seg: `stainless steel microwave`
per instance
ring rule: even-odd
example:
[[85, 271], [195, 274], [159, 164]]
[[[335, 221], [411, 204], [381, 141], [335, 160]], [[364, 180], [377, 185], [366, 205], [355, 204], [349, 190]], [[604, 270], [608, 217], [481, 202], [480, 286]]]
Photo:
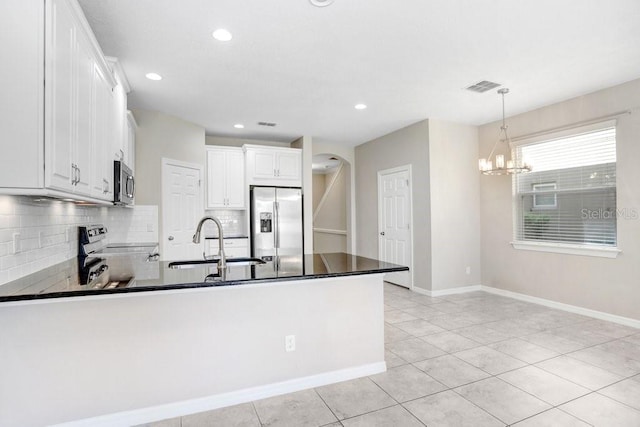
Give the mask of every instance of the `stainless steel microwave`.
[[133, 205], [135, 193], [135, 182], [132, 170], [125, 164], [121, 161], [114, 161], [114, 205]]

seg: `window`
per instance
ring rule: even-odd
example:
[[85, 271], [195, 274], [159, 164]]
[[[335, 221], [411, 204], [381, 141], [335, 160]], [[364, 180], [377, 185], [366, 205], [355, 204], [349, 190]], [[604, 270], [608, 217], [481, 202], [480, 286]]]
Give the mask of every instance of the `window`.
[[535, 140], [526, 141], [516, 147], [516, 155], [533, 164], [533, 172], [514, 176], [515, 244], [529, 242], [539, 244], [590, 246], [596, 248], [615, 247], [617, 242], [616, 225], [616, 139], [615, 122], [609, 122]]
[[557, 207], [557, 196], [554, 190], [556, 190], [557, 187], [555, 183], [548, 183], [544, 184], [533, 184], [533, 209], [553, 209]]

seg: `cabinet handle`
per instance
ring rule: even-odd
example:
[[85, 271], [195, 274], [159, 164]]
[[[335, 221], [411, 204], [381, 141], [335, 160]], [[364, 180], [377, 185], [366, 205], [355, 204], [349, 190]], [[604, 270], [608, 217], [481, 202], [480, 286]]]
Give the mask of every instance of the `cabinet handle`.
[[81, 180], [81, 172], [80, 168], [76, 166], [76, 168], [78, 176], [76, 183], [76, 186]]
[[72, 168], [72, 178], [71, 185], [76, 185], [79, 181], [77, 177], [77, 165], [74, 163], [71, 164]]

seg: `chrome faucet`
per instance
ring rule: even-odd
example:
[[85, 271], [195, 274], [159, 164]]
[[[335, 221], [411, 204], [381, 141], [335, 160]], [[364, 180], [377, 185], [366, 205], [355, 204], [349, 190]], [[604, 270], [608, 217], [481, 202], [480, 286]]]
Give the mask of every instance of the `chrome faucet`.
[[204, 216], [199, 222], [195, 233], [193, 237], [193, 243], [200, 243], [201, 230], [204, 223], [208, 220], [210, 220], [214, 222], [218, 228], [219, 252], [218, 254], [220, 258], [218, 262], [218, 271], [221, 273], [225, 271], [226, 267], [226, 258], [224, 252], [224, 239], [223, 234], [222, 225], [218, 219], [214, 217], [210, 216]]

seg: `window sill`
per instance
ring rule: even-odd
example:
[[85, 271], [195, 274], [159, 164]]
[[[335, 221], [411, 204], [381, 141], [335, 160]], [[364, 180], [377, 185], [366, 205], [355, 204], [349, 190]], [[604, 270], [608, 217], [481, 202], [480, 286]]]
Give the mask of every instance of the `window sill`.
[[511, 244], [515, 249], [522, 250], [526, 250], [564, 254], [610, 258], [616, 258], [622, 251], [614, 247], [597, 247], [584, 245], [564, 244], [560, 243], [517, 241], [511, 242]]

